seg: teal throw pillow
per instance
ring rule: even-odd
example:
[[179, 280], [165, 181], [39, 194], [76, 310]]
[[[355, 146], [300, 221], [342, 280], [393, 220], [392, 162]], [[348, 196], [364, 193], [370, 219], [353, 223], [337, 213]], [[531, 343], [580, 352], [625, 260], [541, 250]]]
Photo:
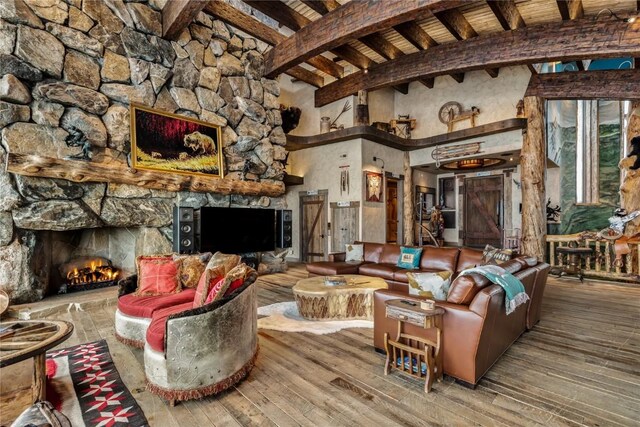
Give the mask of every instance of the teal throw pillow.
[[397, 263], [397, 266], [406, 269], [417, 269], [419, 265], [422, 252], [422, 248], [414, 248], [401, 246], [401, 251], [400, 256]]

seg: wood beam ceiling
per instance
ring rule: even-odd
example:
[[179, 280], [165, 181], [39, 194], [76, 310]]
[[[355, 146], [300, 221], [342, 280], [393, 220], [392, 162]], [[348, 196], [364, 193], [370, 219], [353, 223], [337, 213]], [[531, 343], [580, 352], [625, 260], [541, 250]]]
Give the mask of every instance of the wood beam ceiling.
[[[584, 11], [582, 3], [582, 0], [557, 0], [557, 5], [561, 16], [563, 20], [570, 20], [582, 18], [584, 17]], [[581, 60], [577, 60], [576, 64], [579, 71], [584, 71], [585, 69], [584, 64]]]
[[394, 0], [379, 1], [375, 0], [363, 0], [350, 2], [330, 12], [322, 19], [314, 21], [307, 25], [265, 54], [266, 75], [272, 77], [312, 57], [347, 43], [350, 41], [414, 19], [415, 15], [423, 11], [429, 10], [437, 12], [460, 5], [461, 1], [449, 0], [418, 0], [414, 1]]
[[[310, 19], [292, 9], [285, 4], [277, 1], [243, 0], [251, 7], [261, 12], [285, 26], [295, 31], [298, 31], [312, 22]], [[362, 69], [368, 69], [374, 62], [369, 58], [356, 49], [348, 45], [343, 45], [330, 50], [333, 54]], [[371, 34], [370, 46], [373, 50], [386, 57], [383, 52], [387, 52], [391, 56], [396, 57], [403, 54], [401, 51], [383, 38], [382, 41], [375, 39]], [[404, 94], [408, 94], [408, 84], [403, 85], [398, 85], [395, 89]], [[328, 8], [332, 8], [335, 5], [329, 5]], [[382, 43], [387, 43], [383, 47]]]
[[[436, 17], [455, 38], [460, 41], [466, 40], [477, 37], [478, 35], [471, 25], [460, 11], [456, 9], [452, 9], [436, 13], [435, 14]], [[493, 78], [499, 77], [499, 69], [486, 69], [485, 71]]]
[[587, 57], [593, 59], [640, 55], [640, 27], [616, 20], [603, 20], [595, 21], [585, 18], [576, 20], [541, 24], [507, 32], [481, 36], [458, 42], [436, 46], [425, 51], [403, 56], [397, 59], [372, 66], [368, 73], [358, 72], [345, 77], [316, 91], [315, 96], [315, 105], [319, 107], [364, 89], [373, 90], [399, 83], [457, 72], [562, 60], [572, 61]]
[[625, 70], [610, 70], [579, 72], [568, 72], [540, 74], [532, 77], [524, 96], [534, 96], [549, 99], [602, 99], [635, 100], [640, 99], [640, 69], [627, 69]]
[[302, 2], [313, 10], [321, 15], [324, 15], [333, 10], [339, 7], [341, 5], [335, 0], [302, 0]]
[[183, 29], [187, 27], [204, 8], [206, 6], [206, 2], [202, 1], [188, 0], [174, 0], [166, 3], [162, 10], [162, 18], [163, 38], [171, 40], [177, 38]]
[[[226, 3], [215, 1], [210, 1], [205, 7], [205, 11], [215, 16], [221, 20], [271, 45], [275, 45], [282, 42], [286, 37], [277, 31], [257, 20], [243, 13]], [[295, 66], [285, 72], [289, 75], [317, 87], [322, 87], [325, 79], [321, 76], [299, 66]], [[324, 62], [323, 60], [315, 61], [313, 57], [307, 62], [311, 65], [318, 65]]]
[[[516, 5], [514, 0], [497, 1], [487, 0], [487, 3], [504, 30], [507, 31], [525, 27], [526, 25]], [[533, 64], [526, 64], [532, 74], [537, 74], [538, 72]]]

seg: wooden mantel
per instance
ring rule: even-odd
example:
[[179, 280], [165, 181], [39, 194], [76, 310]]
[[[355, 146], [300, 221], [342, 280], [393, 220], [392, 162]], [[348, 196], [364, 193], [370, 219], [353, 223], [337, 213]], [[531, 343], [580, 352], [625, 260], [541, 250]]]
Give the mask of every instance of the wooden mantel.
[[264, 196], [277, 197], [285, 194], [285, 187], [283, 182], [260, 182], [225, 179], [195, 175], [190, 175], [135, 169], [129, 167], [126, 163], [107, 156], [94, 158], [94, 161], [65, 160], [28, 154], [7, 153], [7, 171], [15, 174], [38, 177], [55, 178], [63, 179], [75, 182], [106, 182], [126, 184], [147, 188], [172, 191], [212, 192], [222, 194], [237, 194], [251, 196]]
[[476, 138], [509, 131], [526, 128], [528, 121], [524, 118], [513, 118], [500, 121], [429, 137], [417, 139], [405, 139], [370, 126], [357, 126], [322, 134], [310, 136], [301, 136], [287, 135], [287, 141], [286, 150], [295, 151], [355, 139], [361, 138], [404, 151], [410, 151], [455, 142], [472, 138]]

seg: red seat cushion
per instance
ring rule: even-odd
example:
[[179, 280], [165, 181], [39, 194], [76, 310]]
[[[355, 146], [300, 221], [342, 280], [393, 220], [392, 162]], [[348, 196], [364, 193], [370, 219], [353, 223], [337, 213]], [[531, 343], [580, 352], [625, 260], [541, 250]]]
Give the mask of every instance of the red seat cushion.
[[153, 314], [152, 321], [149, 326], [146, 333], [146, 341], [153, 350], [164, 352], [165, 342], [166, 323], [169, 315], [192, 309], [194, 304], [191, 300], [182, 304], [164, 308], [158, 310]]
[[128, 294], [123, 296], [118, 299], [118, 309], [123, 314], [135, 317], [150, 318], [157, 310], [182, 304], [188, 301], [192, 304], [195, 293], [195, 289], [186, 289], [178, 293], [173, 294], [154, 296], [136, 296], [133, 294]]

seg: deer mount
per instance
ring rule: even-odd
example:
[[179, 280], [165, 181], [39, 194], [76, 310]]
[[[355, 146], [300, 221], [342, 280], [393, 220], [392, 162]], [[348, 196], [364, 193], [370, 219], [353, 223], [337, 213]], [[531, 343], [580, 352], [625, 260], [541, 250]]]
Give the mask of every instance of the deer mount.
[[439, 119], [442, 123], [447, 125], [447, 132], [452, 132], [455, 123], [465, 120], [470, 119], [471, 127], [475, 127], [475, 118], [480, 112], [479, 108], [472, 106], [470, 110], [463, 110], [462, 104], [452, 101], [444, 104], [439, 111]]

